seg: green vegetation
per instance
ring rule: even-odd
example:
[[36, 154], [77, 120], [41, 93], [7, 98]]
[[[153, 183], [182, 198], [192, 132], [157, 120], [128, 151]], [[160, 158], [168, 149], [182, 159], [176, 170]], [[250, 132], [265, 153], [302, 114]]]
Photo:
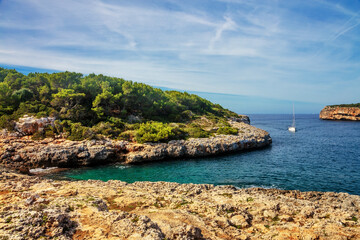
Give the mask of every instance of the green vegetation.
[[333, 105], [328, 106], [330, 107], [355, 107], [360, 108], [360, 103], [355, 103], [351, 104], [347, 104]]
[[221, 195], [228, 198], [232, 198], [234, 196], [230, 193], [221, 193], [223, 194], [219, 194]]
[[164, 91], [147, 85], [118, 78], [92, 74], [85, 76], [79, 73], [70, 72], [48, 73], [32, 73], [24, 75], [14, 70], [0, 68], [0, 129], [5, 128], [11, 131], [14, 129], [14, 121], [26, 114], [38, 117], [52, 116], [57, 119], [54, 127], [48, 127], [33, 135], [32, 139], [41, 139], [47, 137], [53, 137], [60, 134], [71, 140], [78, 140], [108, 137], [115, 139], [123, 139], [142, 143], [147, 142], [165, 142], [175, 139], [179, 139], [208, 137], [214, 134], [237, 134], [238, 130], [231, 127], [227, 122], [227, 117], [236, 117], [237, 114], [196, 95], [177, 91]]
[[352, 218], [345, 219], [348, 221], [352, 221], [357, 222], [358, 220], [359, 219], [355, 216], [350, 217]]
[[279, 216], [277, 214], [276, 216], [272, 218], [272, 221], [276, 222], [280, 220]]
[[11, 223], [12, 217], [10, 216], [6, 218], [5, 223]]
[[220, 127], [217, 131], [218, 134], [233, 135], [239, 134], [238, 133], [238, 129], [227, 126], [223, 127]]
[[179, 128], [175, 126], [173, 127], [168, 124], [159, 122], [148, 122], [144, 123], [141, 123], [139, 128], [137, 130], [135, 136], [135, 140], [140, 143], [149, 142], [166, 142], [170, 140], [182, 138], [185, 136], [185, 132]]
[[253, 202], [255, 200], [251, 197], [249, 197], [245, 200], [248, 202]]

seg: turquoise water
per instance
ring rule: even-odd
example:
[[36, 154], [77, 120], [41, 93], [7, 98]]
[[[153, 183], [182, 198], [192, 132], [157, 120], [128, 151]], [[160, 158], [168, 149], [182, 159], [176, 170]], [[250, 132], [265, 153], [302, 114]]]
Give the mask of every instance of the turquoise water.
[[75, 179], [96, 179], [105, 180], [116, 179], [128, 182], [141, 181], [166, 181], [184, 183], [191, 183], [230, 184], [243, 188], [256, 186], [269, 188], [294, 189], [305, 191], [325, 191], [346, 192], [360, 195], [360, 122], [338, 121], [327, 121], [319, 120], [317, 115], [297, 115], [297, 133], [291, 133], [287, 131], [287, 126], [291, 124], [292, 115], [249, 115], [253, 125], [269, 131], [273, 139], [272, 146], [264, 149], [253, 151], [201, 159], [187, 159], [172, 161], [155, 162], [132, 166], [116, 165], [95, 168], [77, 169], [62, 173], [65, 177]]

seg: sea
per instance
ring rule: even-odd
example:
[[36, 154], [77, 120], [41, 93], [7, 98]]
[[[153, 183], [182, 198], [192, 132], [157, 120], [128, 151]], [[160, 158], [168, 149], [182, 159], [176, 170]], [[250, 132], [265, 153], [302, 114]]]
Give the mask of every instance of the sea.
[[131, 165], [112, 165], [89, 168], [74, 169], [60, 173], [55, 177], [77, 180], [97, 179], [105, 181], [115, 179], [131, 183], [137, 181], [162, 181], [184, 183], [199, 183], [219, 185], [233, 185], [240, 188], [256, 187], [308, 191], [322, 191], [345, 192], [352, 194], [360, 195], [360, 122], [346, 121], [332, 121], [320, 120], [318, 114], [296, 114], [296, 121], [297, 132], [292, 133], [287, 130], [288, 126], [292, 124], [292, 114], [250, 114], [251, 124], [269, 132], [273, 140], [272, 146], [266, 148], [232, 154], [203, 158], [171, 160], [167, 158], [163, 161]]

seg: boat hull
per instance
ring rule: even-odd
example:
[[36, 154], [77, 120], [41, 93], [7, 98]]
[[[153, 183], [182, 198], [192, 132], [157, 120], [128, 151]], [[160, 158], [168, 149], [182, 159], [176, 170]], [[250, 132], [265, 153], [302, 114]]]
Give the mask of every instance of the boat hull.
[[296, 132], [296, 128], [294, 127], [288, 127], [288, 131], [292, 132]]

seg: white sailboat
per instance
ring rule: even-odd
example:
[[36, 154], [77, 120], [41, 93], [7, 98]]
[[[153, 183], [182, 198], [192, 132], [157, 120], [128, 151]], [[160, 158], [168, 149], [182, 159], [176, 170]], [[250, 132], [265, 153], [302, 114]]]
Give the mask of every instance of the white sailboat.
[[296, 132], [295, 120], [295, 116], [294, 105], [293, 103], [293, 121], [292, 126], [290, 126], [288, 127], [288, 131], [292, 132]]

